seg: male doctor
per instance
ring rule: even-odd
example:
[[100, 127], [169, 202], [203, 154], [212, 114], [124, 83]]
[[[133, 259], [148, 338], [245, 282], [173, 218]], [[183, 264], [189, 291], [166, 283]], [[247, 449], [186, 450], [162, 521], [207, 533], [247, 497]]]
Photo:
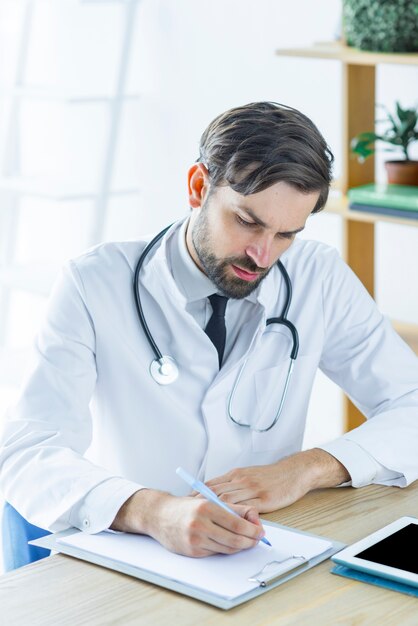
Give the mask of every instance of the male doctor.
[[[262, 101], [233, 109], [217, 117], [202, 135], [199, 160], [188, 171], [190, 215], [172, 226], [146, 255], [135, 281], [147, 326], [159, 350], [178, 368], [178, 376], [168, 385], [155, 380], [155, 356], [137, 316], [133, 286], [135, 267], [147, 241], [102, 244], [68, 263], [53, 291], [48, 312], [35, 345], [35, 361], [17, 405], [4, 430], [0, 459], [1, 487], [6, 499], [33, 524], [55, 531], [73, 526], [93, 534], [108, 528], [151, 535], [169, 549], [192, 557], [234, 552], [254, 546], [264, 533], [257, 514], [288, 506], [313, 489], [348, 484], [358, 487], [372, 483], [404, 487], [418, 478], [418, 359], [393, 330], [356, 277], [332, 248], [320, 243], [296, 239], [310, 215], [322, 209], [327, 199], [333, 157], [319, 131], [307, 117], [292, 108]], [[301, 451], [311, 387], [318, 367], [343, 388], [368, 419], [362, 426], [319, 448]], [[180, 465], [205, 482], [240, 514], [240, 519], [189, 492], [174, 470]], [[299, 349], [289, 381], [289, 359], [296, 342], [289, 324], [266, 321], [280, 317], [289, 298], [285, 277], [276, 262], [280, 259], [290, 279], [293, 293], [286, 318], [298, 329]]]

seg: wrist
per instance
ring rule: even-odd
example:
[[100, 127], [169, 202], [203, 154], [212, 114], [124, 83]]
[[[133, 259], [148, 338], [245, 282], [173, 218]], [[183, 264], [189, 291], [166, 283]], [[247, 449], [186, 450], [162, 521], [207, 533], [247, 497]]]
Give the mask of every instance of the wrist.
[[319, 448], [314, 448], [300, 453], [305, 456], [305, 461], [307, 465], [310, 485], [310, 490], [331, 487], [335, 487], [352, 479], [344, 465], [328, 452]]
[[157, 490], [143, 488], [134, 493], [122, 506], [119, 510], [110, 528], [116, 530], [141, 534], [152, 535], [155, 528], [155, 521], [161, 506], [167, 499], [173, 497], [168, 494]]

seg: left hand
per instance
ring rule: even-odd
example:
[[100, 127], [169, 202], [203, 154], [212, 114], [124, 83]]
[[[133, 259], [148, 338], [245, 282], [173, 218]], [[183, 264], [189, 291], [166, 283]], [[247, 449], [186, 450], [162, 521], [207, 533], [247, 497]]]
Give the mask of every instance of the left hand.
[[224, 501], [231, 504], [243, 504], [255, 507], [261, 513], [267, 513], [290, 505], [298, 500], [311, 490], [320, 487], [326, 487], [335, 486], [346, 480], [350, 480], [347, 470], [333, 457], [323, 450], [315, 449], [294, 454], [279, 461], [275, 464], [234, 469], [219, 477], [210, 480], [205, 483]]

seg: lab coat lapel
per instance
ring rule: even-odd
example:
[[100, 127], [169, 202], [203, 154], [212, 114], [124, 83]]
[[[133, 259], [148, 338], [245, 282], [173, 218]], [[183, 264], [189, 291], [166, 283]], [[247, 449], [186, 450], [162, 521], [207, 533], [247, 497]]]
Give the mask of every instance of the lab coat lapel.
[[[254, 358], [255, 350], [259, 343], [265, 330], [267, 317], [278, 317], [285, 301], [284, 281], [278, 268], [274, 268], [262, 284], [257, 299], [260, 305], [254, 318], [241, 329], [240, 338], [207, 393], [202, 404], [202, 413], [206, 423], [206, 428], [208, 435], [208, 444], [207, 453], [200, 473], [206, 480], [223, 474], [233, 467], [240, 466], [243, 459], [248, 457], [251, 452], [252, 440], [252, 430], [235, 425], [228, 416], [228, 404], [231, 392], [236, 382], [241, 368], [247, 358]], [[260, 362], [259, 366], [261, 370], [264, 364]]]

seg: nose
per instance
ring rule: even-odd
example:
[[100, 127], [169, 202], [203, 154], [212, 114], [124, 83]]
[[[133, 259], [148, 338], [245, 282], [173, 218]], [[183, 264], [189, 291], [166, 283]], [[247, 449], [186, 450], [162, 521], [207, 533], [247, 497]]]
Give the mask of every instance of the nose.
[[263, 268], [268, 268], [270, 265], [272, 242], [270, 238], [264, 238], [263, 240], [259, 240], [248, 245], [246, 249], [246, 253], [254, 262], [258, 267]]

